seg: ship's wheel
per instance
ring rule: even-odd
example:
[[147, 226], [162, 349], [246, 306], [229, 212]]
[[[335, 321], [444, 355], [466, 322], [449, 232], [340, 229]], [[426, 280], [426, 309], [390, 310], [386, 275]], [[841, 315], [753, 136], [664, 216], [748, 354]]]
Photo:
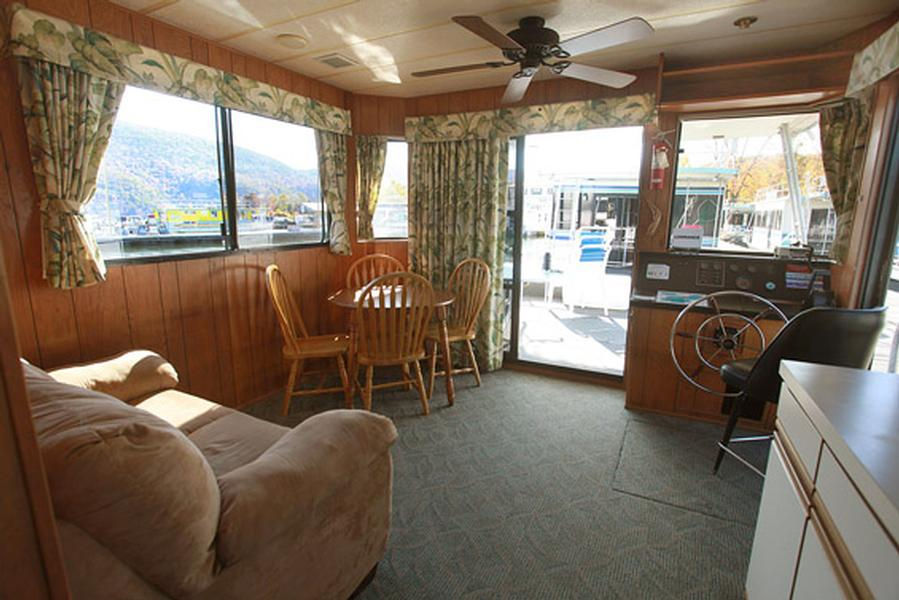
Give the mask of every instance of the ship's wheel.
[[[785, 323], [788, 319], [776, 305], [761, 296], [748, 292], [734, 290], [710, 293], [688, 304], [678, 315], [673, 323], [670, 335], [670, 352], [677, 370], [686, 380], [699, 389], [712, 394], [727, 397], [737, 396], [741, 392], [728, 392], [713, 388], [700, 381], [708, 378], [707, 372], [713, 371], [716, 375], [724, 364], [734, 360], [755, 358], [763, 352], [769, 341], [759, 323], [763, 319], [778, 319]], [[736, 304], [740, 305], [740, 310], [722, 310], [722, 306], [732, 306]]]

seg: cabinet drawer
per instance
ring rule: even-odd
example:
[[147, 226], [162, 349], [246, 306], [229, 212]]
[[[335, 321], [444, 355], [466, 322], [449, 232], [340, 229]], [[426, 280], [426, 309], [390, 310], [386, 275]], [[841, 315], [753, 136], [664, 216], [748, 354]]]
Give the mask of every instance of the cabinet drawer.
[[807, 516], [807, 502], [800, 489], [799, 483], [795, 481], [780, 445], [779, 439], [775, 438], [770, 450], [752, 549], [746, 584], [746, 597], [750, 600], [760, 600], [789, 597]]
[[816, 484], [817, 494], [824, 509], [830, 517], [867, 587], [875, 598], [885, 598], [894, 597], [899, 586], [899, 552], [855, 488], [848, 476], [825, 445], [822, 451]]
[[807, 523], [793, 589], [792, 600], [848, 600], [856, 598], [842, 568], [826, 538], [814, 512]]
[[800, 464], [796, 467], [805, 471], [802, 475], [807, 476], [808, 481], [814, 481], [822, 440], [820, 435], [791, 392], [783, 385], [781, 391], [777, 414], [778, 427], [789, 441], [798, 456]]

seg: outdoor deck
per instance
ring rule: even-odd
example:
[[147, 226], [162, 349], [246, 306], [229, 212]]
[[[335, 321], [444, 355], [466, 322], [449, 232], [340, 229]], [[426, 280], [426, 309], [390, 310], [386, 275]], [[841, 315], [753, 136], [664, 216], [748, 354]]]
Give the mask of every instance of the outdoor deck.
[[556, 289], [553, 300], [549, 303], [544, 302], [545, 284], [539, 276], [534, 276], [525, 286], [521, 307], [519, 342], [519, 359], [554, 365], [622, 375], [624, 366], [630, 284], [630, 268], [608, 267], [605, 277], [606, 296], [609, 310], [607, 315], [601, 308], [566, 307], [562, 302], [562, 287]]

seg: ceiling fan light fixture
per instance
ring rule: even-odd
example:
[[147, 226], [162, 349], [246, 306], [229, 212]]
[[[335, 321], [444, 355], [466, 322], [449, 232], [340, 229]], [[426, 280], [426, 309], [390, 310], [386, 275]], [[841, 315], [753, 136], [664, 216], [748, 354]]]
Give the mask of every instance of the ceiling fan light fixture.
[[749, 29], [752, 25], [758, 21], [758, 17], [754, 16], [745, 16], [735, 20], [733, 23], [734, 26], [742, 30]]
[[287, 48], [296, 50], [305, 48], [308, 44], [308, 39], [301, 35], [289, 33], [283, 33], [277, 35], [275, 38], [276, 42], [282, 46]]

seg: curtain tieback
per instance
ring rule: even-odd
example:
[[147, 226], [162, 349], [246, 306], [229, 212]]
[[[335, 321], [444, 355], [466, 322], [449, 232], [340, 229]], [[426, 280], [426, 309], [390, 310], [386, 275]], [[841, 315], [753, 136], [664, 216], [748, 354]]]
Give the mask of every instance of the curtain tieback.
[[70, 199], [56, 198], [42, 201], [41, 206], [42, 212], [58, 216], [62, 216], [83, 218], [84, 216], [81, 211], [81, 203]]

